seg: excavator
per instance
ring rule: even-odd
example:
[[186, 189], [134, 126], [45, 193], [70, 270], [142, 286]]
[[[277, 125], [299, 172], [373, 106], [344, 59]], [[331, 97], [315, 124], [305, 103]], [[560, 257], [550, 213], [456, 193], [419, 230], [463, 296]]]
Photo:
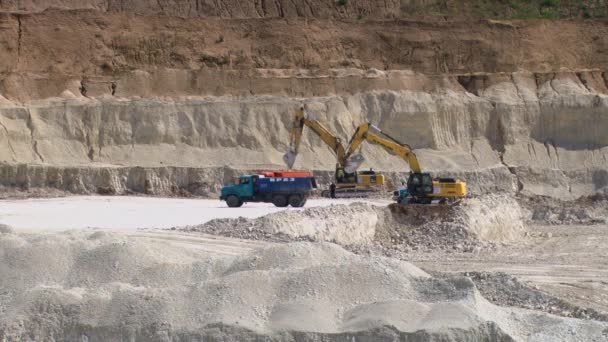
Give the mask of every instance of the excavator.
[[[353, 154], [364, 140], [373, 144], [377, 144], [381, 146], [390, 153], [395, 154], [410, 164], [411, 171], [407, 182], [407, 186], [395, 192], [395, 200], [399, 203], [404, 204], [408, 203], [429, 204], [434, 200], [438, 200], [441, 204], [450, 201], [455, 201], [466, 196], [467, 192], [466, 183], [452, 178], [433, 178], [430, 173], [422, 171], [419, 161], [409, 145], [400, 142], [370, 123], [365, 123], [358, 126], [350, 141], [345, 154], [346, 158]], [[361, 157], [358, 162], [362, 162]]]
[[335, 173], [335, 183], [330, 184], [330, 190], [326, 190], [322, 192], [322, 196], [327, 197], [364, 197], [370, 193], [379, 190], [384, 184], [384, 175], [378, 174], [371, 170], [358, 172], [356, 171], [363, 160], [360, 155], [346, 155], [345, 150], [340, 138], [333, 134], [317, 120], [312, 113], [306, 111], [304, 107], [300, 107], [295, 114], [290, 132], [290, 147], [288, 152], [283, 156], [283, 160], [290, 170], [295, 163], [301, 141], [304, 126], [308, 127], [333, 151], [337, 158]]

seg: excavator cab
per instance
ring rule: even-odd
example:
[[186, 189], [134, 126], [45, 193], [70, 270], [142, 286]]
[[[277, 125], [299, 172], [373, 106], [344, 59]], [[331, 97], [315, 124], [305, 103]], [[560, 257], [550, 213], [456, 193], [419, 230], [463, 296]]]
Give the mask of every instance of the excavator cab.
[[342, 167], [338, 165], [337, 164], [335, 174], [336, 182], [339, 184], [356, 184], [357, 182], [357, 173], [355, 172], [350, 173], [345, 170], [346, 169]]
[[409, 195], [418, 198], [426, 198], [433, 193], [433, 179], [430, 173], [412, 172], [409, 177], [407, 183], [407, 188]]

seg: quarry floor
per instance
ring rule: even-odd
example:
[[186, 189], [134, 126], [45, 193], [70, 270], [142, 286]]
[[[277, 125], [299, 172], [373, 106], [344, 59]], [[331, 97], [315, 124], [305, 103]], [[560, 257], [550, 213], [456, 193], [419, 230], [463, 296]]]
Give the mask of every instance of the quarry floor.
[[[201, 224], [213, 219], [242, 217], [253, 218], [284, 210], [265, 203], [249, 203], [240, 208], [228, 208], [220, 200], [134, 197], [79, 196], [75, 197], [0, 201], [0, 223], [11, 226], [15, 232], [48, 234], [68, 230], [101, 230], [126, 235], [130, 238], [161, 241], [175, 246], [194, 249], [221, 255], [240, 255], [273, 242], [238, 239], [212, 235], [170, 230], [174, 227]], [[429, 272], [453, 273], [476, 272], [502, 272], [514, 276], [529, 286], [578, 306], [593, 309], [603, 314], [608, 314], [608, 225], [528, 225], [525, 238], [515, 243], [499, 245], [496, 249], [484, 250], [476, 253], [424, 252], [408, 254], [404, 259]], [[355, 199], [312, 199], [307, 202], [306, 208], [352, 203], [363, 201]], [[364, 201], [377, 206], [387, 206], [391, 201], [378, 199]], [[302, 210], [290, 208], [286, 210]]]
[[[159, 198], [130, 196], [107, 197], [102, 196], [76, 196], [72, 197], [12, 200], [0, 200], [0, 223], [7, 224], [17, 231], [32, 232], [62, 231], [73, 229], [102, 229], [117, 232], [134, 232], [141, 228], [158, 229], [200, 224], [216, 218], [234, 218], [239, 217], [254, 218], [282, 210], [269, 203], [247, 203], [239, 208], [228, 208], [223, 201], [210, 199]], [[305, 208], [326, 206], [334, 204], [347, 204], [358, 201], [350, 199], [309, 199]], [[391, 201], [378, 199], [366, 201], [375, 205], [388, 205]], [[289, 210], [303, 210], [291, 208]]]
[[533, 225], [527, 227], [528, 236], [520, 243], [500, 246], [495, 250], [482, 252], [478, 254], [467, 253], [457, 254], [447, 254], [443, 256], [424, 254], [414, 256], [410, 261], [425, 270], [451, 273], [466, 272], [502, 272], [512, 275], [539, 290], [581, 307], [591, 308], [605, 314], [608, 313], [608, 225], [563, 225], [543, 226]]

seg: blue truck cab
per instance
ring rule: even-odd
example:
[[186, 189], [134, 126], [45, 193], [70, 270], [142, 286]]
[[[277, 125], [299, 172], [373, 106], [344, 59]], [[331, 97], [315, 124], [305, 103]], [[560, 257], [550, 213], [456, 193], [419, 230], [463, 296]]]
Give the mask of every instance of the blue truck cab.
[[293, 207], [303, 207], [310, 194], [316, 186], [315, 177], [267, 177], [263, 175], [241, 175], [235, 184], [227, 184], [221, 190], [220, 200], [225, 201], [229, 207], [239, 207], [248, 202], [263, 202], [272, 203], [278, 207], [286, 207], [290, 205]]
[[399, 189], [394, 191], [393, 196], [393, 200], [400, 204], [404, 204], [409, 203], [410, 199], [410, 194], [407, 188], [407, 187], [404, 186], [399, 188]]

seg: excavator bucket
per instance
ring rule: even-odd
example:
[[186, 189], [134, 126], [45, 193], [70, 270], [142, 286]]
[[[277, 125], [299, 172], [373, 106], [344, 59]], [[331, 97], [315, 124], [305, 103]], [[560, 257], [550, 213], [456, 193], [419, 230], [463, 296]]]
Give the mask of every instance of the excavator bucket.
[[365, 160], [364, 156], [360, 153], [358, 153], [350, 156], [346, 162], [344, 169], [347, 173], [353, 173], [358, 170], [361, 165]]
[[297, 154], [291, 151], [284, 154], [283, 159], [284, 162], [288, 168], [289, 169], [291, 169], [295, 163], [297, 155]]

